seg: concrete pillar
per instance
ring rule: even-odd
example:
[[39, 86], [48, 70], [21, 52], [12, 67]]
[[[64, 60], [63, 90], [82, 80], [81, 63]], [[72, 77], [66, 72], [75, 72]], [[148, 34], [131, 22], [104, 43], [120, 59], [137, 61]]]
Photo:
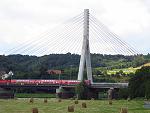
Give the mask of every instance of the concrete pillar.
[[87, 77], [89, 81], [90, 79], [92, 83], [93, 81], [92, 76], [91, 61], [90, 54], [89, 39], [89, 9], [85, 9], [84, 12], [84, 27], [83, 42], [81, 55], [80, 62], [78, 76], [78, 80], [83, 80], [83, 76], [85, 64], [86, 62], [87, 73]]
[[111, 100], [113, 99], [113, 90], [115, 89], [111, 88], [108, 90], [108, 99]]

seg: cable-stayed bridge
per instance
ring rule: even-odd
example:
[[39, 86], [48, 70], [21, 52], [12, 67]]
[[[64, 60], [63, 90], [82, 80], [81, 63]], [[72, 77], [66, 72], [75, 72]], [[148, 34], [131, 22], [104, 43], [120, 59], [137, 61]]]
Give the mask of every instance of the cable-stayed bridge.
[[138, 51], [136, 50], [130, 45], [124, 41], [118, 36], [114, 33], [112, 32], [103, 24], [96, 18], [91, 14], [90, 14], [88, 9], [85, 9], [84, 12], [72, 18], [65, 22], [61, 25], [59, 25], [53, 30], [48, 31], [38, 36], [39, 37], [35, 40], [31, 40], [26, 42], [19, 46], [15, 47], [8, 51], [7, 50], [7, 54], [22, 54], [39, 55], [39, 56], [52, 53], [68, 53], [68, 52], [77, 54], [81, 54], [79, 69], [78, 76], [78, 80], [82, 81], [83, 79], [83, 75], [86, 64], [87, 79], [91, 81], [91, 87], [98, 88], [123, 88], [128, 86], [128, 83], [93, 83], [92, 72], [90, 53], [110, 54], [114, 54], [133, 55], [138, 54]]
[[[39, 56], [47, 54], [47, 55], [53, 53], [68, 53], [68, 52], [72, 53], [81, 54], [81, 50], [83, 42], [83, 36], [84, 26], [83, 28], [84, 22], [84, 13], [82, 13], [68, 20], [63, 23], [57, 25], [55, 28], [48, 30], [32, 39], [32, 38], [28, 41], [24, 42], [20, 42], [17, 46], [5, 52], [7, 53], [4, 54], [20, 54], [39, 55]], [[108, 27], [107, 27], [95, 17], [91, 14], [89, 12], [89, 37], [90, 53], [109, 54], [118, 54], [129, 55], [133, 55], [138, 53], [138, 51], [136, 50], [130, 45], [114, 33], [110, 31]]]

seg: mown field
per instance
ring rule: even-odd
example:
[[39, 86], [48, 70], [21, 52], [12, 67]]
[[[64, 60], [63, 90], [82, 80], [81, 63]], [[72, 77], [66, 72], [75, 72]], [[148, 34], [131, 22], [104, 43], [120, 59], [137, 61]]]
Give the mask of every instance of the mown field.
[[107, 74], [110, 75], [115, 74], [121, 70], [122, 70], [124, 74], [126, 74], [135, 73], [137, 69], [139, 69], [144, 66], [150, 66], [150, 63], [147, 63], [143, 65], [135, 68], [131, 67], [127, 68], [119, 69], [107, 70]]
[[[29, 103], [29, 99], [25, 98], [20, 98], [22, 99], [17, 99], [7, 100], [1, 99], [0, 102], [0, 113], [31, 113], [31, 109], [36, 107], [37, 108], [39, 109], [39, 113], [68, 113], [67, 108], [68, 105], [75, 105], [75, 112], [76, 113], [120, 113], [120, 108], [123, 107], [127, 107], [128, 109], [128, 113], [150, 113], [150, 109], [147, 109], [143, 108], [143, 105], [144, 101], [142, 100], [133, 100], [129, 101], [125, 100], [113, 100], [113, 104], [111, 105], [109, 105], [107, 100], [83, 100], [79, 100], [79, 104], [76, 105], [74, 104], [74, 100], [62, 100], [62, 102], [58, 102], [58, 100], [53, 98], [52, 99], [48, 99], [48, 103], [44, 103], [43, 100], [44, 99], [34, 99], [34, 103]], [[86, 102], [87, 104], [87, 108], [82, 108], [81, 105], [82, 102]]]

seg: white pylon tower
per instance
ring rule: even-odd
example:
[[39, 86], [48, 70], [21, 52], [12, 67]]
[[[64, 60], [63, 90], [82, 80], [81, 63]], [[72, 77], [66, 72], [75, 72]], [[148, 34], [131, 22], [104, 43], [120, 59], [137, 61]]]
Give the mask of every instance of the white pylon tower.
[[93, 81], [92, 76], [91, 61], [90, 54], [89, 39], [89, 9], [84, 9], [84, 27], [83, 40], [82, 51], [80, 61], [78, 76], [78, 80], [82, 80], [81, 81], [83, 80], [83, 76], [85, 64], [86, 63], [87, 75], [88, 81], [89, 79], [92, 83]]

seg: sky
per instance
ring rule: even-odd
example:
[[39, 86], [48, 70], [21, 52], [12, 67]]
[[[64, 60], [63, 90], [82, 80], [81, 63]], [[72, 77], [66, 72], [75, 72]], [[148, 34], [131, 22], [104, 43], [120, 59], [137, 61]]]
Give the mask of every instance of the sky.
[[145, 54], [150, 53], [150, 31], [149, 33], [150, 27], [150, 0], [0, 0], [0, 54], [5, 54], [5, 51], [10, 49], [26, 41], [36, 38], [36, 36], [48, 29], [53, 29], [57, 25], [81, 13], [85, 9], [90, 9], [90, 13], [93, 15], [104, 24], [113, 32], [120, 36], [122, 40], [123, 40], [130, 44], [141, 53]]

